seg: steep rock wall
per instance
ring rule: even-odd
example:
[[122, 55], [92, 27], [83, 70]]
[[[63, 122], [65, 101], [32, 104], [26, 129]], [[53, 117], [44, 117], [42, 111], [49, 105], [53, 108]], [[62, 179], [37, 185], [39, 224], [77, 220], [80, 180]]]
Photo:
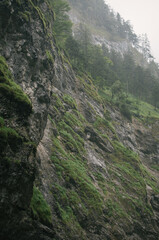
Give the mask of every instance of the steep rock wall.
[[[31, 102], [31, 106], [28, 107], [24, 100], [19, 100], [18, 89], [14, 85], [5, 89], [3, 83], [4, 68], [2, 65], [1, 78], [0, 105], [0, 114], [5, 123], [5, 127], [1, 129], [1, 141], [4, 142], [4, 128], [7, 128], [8, 134], [8, 138], [5, 142], [5, 146], [1, 145], [0, 163], [1, 167], [0, 176], [0, 183], [1, 187], [0, 196], [1, 200], [0, 209], [1, 220], [0, 218], [1, 234], [0, 232], [1, 239], [36, 239], [36, 229], [38, 229], [38, 237], [43, 234], [43, 228], [36, 223], [33, 223], [31, 219], [30, 203], [32, 196], [36, 169], [35, 158], [36, 147], [41, 139], [46, 125], [48, 113], [48, 108], [54, 80], [54, 74], [53, 63], [47, 54], [48, 48], [50, 54], [54, 57], [54, 46], [51, 44], [49, 36], [49, 24], [45, 20], [41, 11], [50, 11], [45, 1], [38, 1], [38, 6], [36, 1], [1, 1], [0, 4], [0, 54], [6, 59], [10, 73], [10, 81], [20, 85], [24, 91], [21, 95], [27, 94]], [[18, 135], [14, 134], [9, 133], [9, 129], [14, 129]], [[45, 237], [40, 238], [45, 240]]]

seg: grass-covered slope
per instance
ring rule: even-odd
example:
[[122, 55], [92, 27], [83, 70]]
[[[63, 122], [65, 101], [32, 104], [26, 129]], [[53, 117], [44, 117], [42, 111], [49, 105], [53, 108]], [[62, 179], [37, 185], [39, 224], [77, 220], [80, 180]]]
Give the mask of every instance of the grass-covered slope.
[[100, 88], [99, 93], [101, 97], [102, 97], [104, 101], [113, 105], [119, 107], [120, 110], [122, 110], [121, 106], [124, 104], [129, 110], [131, 115], [141, 120], [146, 121], [151, 120], [149, 121], [158, 120], [159, 118], [159, 109], [156, 107], [131, 95], [129, 94], [123, 93], [123, 96], [114, 95], [116, 96], [112, 98], [112, 89], [110, 88], [105, 87], [102, 91]]
[[[129, 239], [128, 236], [138, 236], [139, 239], [148, 239], [156, 234], [156, 230], [152, 226], [152, 232], [148, 227], [145, 231], [147, 224], [151, 225], [155, 215], [155, 210], [151, 198], [159, 193], [157, 180], [151, 171], [144, 165], [140, 156], [136, 153], [139, 149], [134, 152], [128, 147], [123, 145], [118, 135], [117, 127], [109, 115], [110, 107], [115, 108], [120, 115], [120, 110], [112, 103], [109, 102], [109, 111], [104, 98], [100, 97], [90, 81], [84, 76], [78, 80], [78, 89], [83, 93], [83, 97], [72, 98], [69, 94], [62, 95], [58, 93], [52, 95], [52, 106], [49, 118], [52, 126], [50, 166], [52, 167], [48, 182], [49, 182], [48, 193], [51, 204], [52, 201], [53, 214], [55, 221], [53, 224], [56, 234], [54, 239], [60, 239], [60, 230], [64, 239], [108, 239]], [[131, 124], [133, 129], [133, 123], [121, 114], [122, 121]], [[91, 88], [91, 94], [86, 90]], [[140, 119], [135, 119], [141, 124]]]

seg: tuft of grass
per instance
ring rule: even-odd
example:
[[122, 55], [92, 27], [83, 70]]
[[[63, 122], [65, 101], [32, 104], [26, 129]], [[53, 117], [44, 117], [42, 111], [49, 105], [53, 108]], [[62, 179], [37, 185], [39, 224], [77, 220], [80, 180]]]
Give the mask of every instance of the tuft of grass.
[[106, 118], [102, 118], [99, 116], [97, 116], [96, 121], [94, 123], [94, 127], [98, 129], [99, 130], [104, 128], [105, 130], [106, 128], [110, 129], [113, 134], [115, 134], [116, 137], [116, 133], [114, 128], [111, 122], [105, 119]]
[[66, 112], [64, 116], [64, 120], [69, 126], [73, 128], [77, 126], [79, 127], [83, 127], [83, 125], [79, 119], [72, 113], [68, 112]]
[[51, 63], [54, 65], [54, 59], [50, 51], [48, 50], [46, 50], [46, 55], [48, 59], [50, 62]]
[[69, 105], [71, 105], [69, 106], [73, 109], [77, 109], [77, 105], [76, 102], [70, 95], [66, 94], [63, 96], [63, 101]]
[[82, 151], [84, 150], [82, 144], [74, 139], [71, 134], [66, 131], [62, 130], [61, 132], [60, 130], [60, 134], [65, 144], [66, 148], [74, 152], [76, 152], [80, 153], [81, 149]]
[[86, 121], [83, 115], [77, 110], [73, 109], [72, 113], [76, 115], [78, 117], [79, 121], [84, 122], [82, 123], [86, 122]]
[[[61, 218], [65, 224], [67, 224], [72, 223], [72, 219], [73, 221], [77, 221], [75, 214], [78, 210], [78, 212], [82, 212], [82, 214], [87, 213], [87, 211], [84, 206], [81, 200], [76, 192], [58, 184], [55, 184], [52, 189], [53, 196], [55, 197], [57, 207], [60, 214]], [[81, 205], [82, 207], [82, 208], [80, 207]]]
[[8, 97], [12, 100], [20, 104], [24, 104], [22, 105], [25, 106], [30, 109], [31, 109], [31, 102], [27, 96], [18, 85], [12, 82], [13, 83], [9, 82], [7, 83], [9, 84], [1, 83], [0, 84], [0, 92]]
[[100, 96], [99, 95], [97, 90], [93, 84], [93, 83], [89, 76], [87, 75], [83, 75], [82, 73], [82, 77], [80, 76], [78, 76], [79, 82], [80, 82], [82, 87], [83, 87], [83, 89], [87, 95], [99, 103], [102, 103], [102, 100]]
[[136, 153], [131, 150], [127, 148], [120, 142], [116, 140], [112, 142], [113, 146], [115, 150], [115, 154], [119, 157], [120, 160], [120, 157], [125, 157], [122, 159], [128, 160], [128, 162], [131, 162], [135, 164], [135, 162], [140, 163], [139, 156], [136, 154], [138, 153]]
[[58, 123], [58, 128], [60, 135], [66, 143], [66, 145], [71, 144], [74, 150], [75, 148], [77, 152], [84, 151], [83, 145], [84, 147], [84, 142], [83, 138], [82, 138], [67, 124], [63, 121], [62, 121]]
[[49, 205], [48, 205], [41, 192], [34, 186], [33, 189], [33, 195], [31, 201], [30, 206], [32, 210], [34, 217], [39, 220], [43, 222], [43, 223], [50, 224], [52, 223], [52, 218], [51, 209]]
[[20, 138], [19, 134], [13, 129], [11, 128], [6, 127], [2, 127], [1, 129], [0, 127], [0, 135], [2, 136], [3, 135], [7, 137], [5, 138], [12, 138], [12, 137], [16, 138]]
[[55, 106], [58, 111], [61, 107], [61, 109], [65, 109], [63, 104], [61, 100], [57, 94], [53, 93], [52, 96], [53, 99], [55, 103], [55, 104], [54, 108]]
[[152, 165], [151, 168], [156, 170], [159, 171], [159, 165]]

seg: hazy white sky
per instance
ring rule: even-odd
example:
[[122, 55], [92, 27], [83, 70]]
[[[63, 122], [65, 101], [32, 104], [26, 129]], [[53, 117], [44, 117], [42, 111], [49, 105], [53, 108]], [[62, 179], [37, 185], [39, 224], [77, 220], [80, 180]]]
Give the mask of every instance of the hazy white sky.
[[159, 61], [159, 0], [106, 0], [104, 1], [112, 7], [110, 8], [113, 8], [115, 12], [119, 12], [122, 17], [126, 20], [130, 20], [131, 24], [132, 25], [134, 30], [137, 35], [145, 33], [147, 33], [150, 42], [152, 53], [158, 63]]

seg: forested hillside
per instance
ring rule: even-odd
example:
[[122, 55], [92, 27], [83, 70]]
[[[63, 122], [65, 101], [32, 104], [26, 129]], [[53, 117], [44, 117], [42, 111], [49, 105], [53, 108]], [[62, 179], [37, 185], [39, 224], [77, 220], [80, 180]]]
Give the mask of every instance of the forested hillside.
[[[128, 20], [126, 23], [119, 13], [115, 14], [108, 5], [105, 4], [103, 0], [95, 1], [77, 1], [79, 2], [69, 0], [70, 5], [72, 8], [70, 15], [71, 19], [74, 21], [74, 38], [71, 43], [70, 37], [66, 43], [66, 47], [74, 67], [82, 68], [82, 61], [85, 70], [90, 73], [93, 78], [96, 85], [101, 88], [106, 87], [111, 87], [115, 82], [119, 80], [124, 91], [133, 95], [141, 100], [147, 101], [155, 106], [157, 106], [159, 99], [157, 92], [159, 91], [159, 73], [158, 64], [154, 62], [153, 56], [151, 54], [150, 44], [146, 35], [139, 37], [135, 34]], [[126, 44], [126, 49], [121, 48], [120, 44]], [[100, 42], [100, 37], [103, 40]], [[94, 43], [98, 44], [95, 47]], [[93, 41], [95, 37], [96, 42]], [[75, 15], [77, 16], [75, 20]]]
[[101, 30], [104, 35], [105, 33], [108, 38], [107, 40], [112, 40], [110, 41], [117, 40], [128, 39], [135, 44], [138, 40], [136, 35], [133, 31], [131, 26], [129, 22], [123, 20], [118, 12], [116, 18], [114, 13], [110, 8], [103, 0], [99, 0], [99, 1], [95, 0], [87, 1], [83, 1], [70, 0], [68, 1], [73, 10], [77, 13], [77, 19], [79, 15], [83, 21], [83, 23], [87, 24], [93, 28], [92, 30], [99, 29]]

